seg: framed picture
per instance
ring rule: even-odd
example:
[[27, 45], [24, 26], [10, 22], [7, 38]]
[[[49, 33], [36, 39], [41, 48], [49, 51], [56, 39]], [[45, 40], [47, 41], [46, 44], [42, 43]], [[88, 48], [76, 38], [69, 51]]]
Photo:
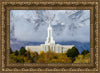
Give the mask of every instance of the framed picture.
[[1, 16], [0, 14], [1, 33], [1, 46], [0, 44], [1, 50], [0, 49], [1, 55], [1, 63], [1, 73], [5, 72], [9, 73], [13, 72], [17, 73], [20, 72], [24, 73], [31, 72], [29, 73], [36, 72], [44, 72], [42, 73], [49, 72], [77, 72], [85, 72], [83, 71], [90, 72], [94, 72], [94, 73], [99, 71], [99, 43], [99, 15], [98, 17], [99, 12], [98, 7], [99, 9], [99, 2], [97, 1], [87, 1], [81, 2], [81, 0], [75, 1], [76, 2], [70, 1], [62, 1], [58, 0], [50, 1], [40, 1], [42, 0], [35, 1], [29, 0], [28, 2], [26, 1], [12, 1], [8, 0], [10, 1], [1, 1], [0, 4], [0, 12]]

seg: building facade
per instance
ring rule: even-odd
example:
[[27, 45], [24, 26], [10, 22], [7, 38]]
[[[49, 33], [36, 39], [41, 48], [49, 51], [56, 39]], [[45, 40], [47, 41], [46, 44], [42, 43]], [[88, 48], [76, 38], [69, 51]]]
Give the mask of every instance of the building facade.
[[27, 48], [25, 49], [31, 52], [37, 52], [39, 55], [41, 51], [44, 51], [45, 53], [50, 50], [51, 51], [55, 52], [56, 53], [66, 53], [68, 49], [72, 49], [71, 48], [75, 46], [73, 45], [65, 45], [55, 44], [55, 41], [53, 39], [52, 32], [52, 28], [50, 24], [50, 23], [49, 21], [49, 25], [47, 33], [48, 33], [47, 40], [46, 38], [45, 44], [41, 44], [40, 46], [28, 46], [24, 47]]

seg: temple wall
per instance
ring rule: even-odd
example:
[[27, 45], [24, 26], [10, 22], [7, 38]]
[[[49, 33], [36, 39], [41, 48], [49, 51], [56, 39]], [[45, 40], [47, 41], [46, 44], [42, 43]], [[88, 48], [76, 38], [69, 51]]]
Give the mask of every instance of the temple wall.
[[26, 50], [32, 52], [37, 52], [39, 55], [41, 50], [42, 52], [43, 50], [44, 49], [40, 46], [26, 46]]
[[65, 45], [63, 46], [58, 44], [54, 45], [56, 44], [53, 44], [49, 46], [49, 45], [42, 44], [39, 46], [26, 46], [26, 50], [30, 51], [31, 52], [37, 52], [39, 55], [41, 51], [44, 51], [45, 53], [50, 50], [55, 52], [56, 53], [66, 53], [68, 49], [72, 49], [71, 48], [75, 46], [73, 45]]

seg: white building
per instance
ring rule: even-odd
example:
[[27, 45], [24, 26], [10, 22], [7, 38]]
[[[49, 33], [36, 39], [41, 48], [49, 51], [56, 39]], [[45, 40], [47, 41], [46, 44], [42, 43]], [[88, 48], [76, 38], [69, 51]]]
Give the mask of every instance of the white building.
[[56, 53], [66, 53], [68, 49], [72, 49], [71, 48], [75, 46], [73, 45], [65, 45], [55, 44], [55, 41], [53, 40], [52, 33], [52, 28], [50, 24], [50, 21], [49, 23], [48, 32], [47, 41], [46, 39], [45, 44], [41, 44], [40, 46], [27, 46], [25, 47], [27, 51], [28, 50], [31, 52], [38, 52], [39, 55], [41, 51], [44, 51], [45, 53], [50, 50]]

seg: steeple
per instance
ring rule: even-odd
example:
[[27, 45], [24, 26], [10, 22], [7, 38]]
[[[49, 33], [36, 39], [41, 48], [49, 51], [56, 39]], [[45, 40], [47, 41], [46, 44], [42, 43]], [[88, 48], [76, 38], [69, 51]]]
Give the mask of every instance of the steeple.
[[49, 18], [49, 23], [48, 32], [48, 36], [46, 41], [45, 42], [46, 45], [55, 44], [55, 41], [53, 40], [52, 33], [52, 28], [50, 24], [51, 24], [50, 20], [50, 16]]
[[49, 15], [49, 27], [51, 27], [51, 26], [50, 23], [51, 25], [50, 17]]

